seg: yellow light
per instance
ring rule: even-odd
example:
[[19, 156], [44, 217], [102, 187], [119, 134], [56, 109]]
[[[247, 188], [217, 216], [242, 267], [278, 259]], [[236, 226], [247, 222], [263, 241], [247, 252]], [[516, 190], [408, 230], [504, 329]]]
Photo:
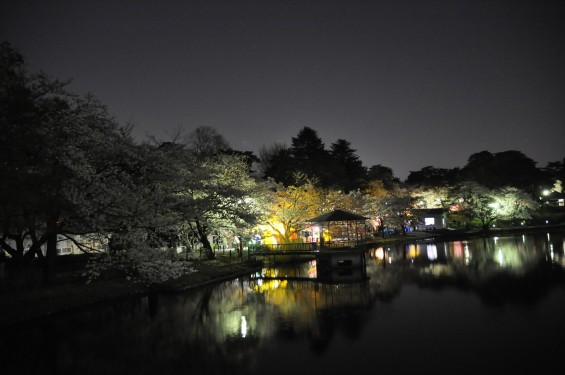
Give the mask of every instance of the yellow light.
[[412, 244], [409, 246], [409, 250], [408, 255], [410, 258], [414, 258], [418, 256], [419, 254], [418, 248], [417, 245]]
[[376, 259], [383, 260], [384, 258], [384, 249], [381, 247], [380, 247], [375, 250], [375, 256], [378, 258]]

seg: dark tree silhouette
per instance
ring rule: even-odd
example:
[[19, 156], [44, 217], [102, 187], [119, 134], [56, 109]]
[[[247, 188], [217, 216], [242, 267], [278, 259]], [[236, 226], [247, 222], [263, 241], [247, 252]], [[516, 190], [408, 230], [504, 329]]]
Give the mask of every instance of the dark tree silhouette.
[[291, 150], [294, 161], [294, 169], [303, 173], [310, 178], [317, 180], [320, 185], [324, 187], [331, 185], [333, 175], [332, 160], [328, 152], [324, 149], [324, 144], [316, 131], [308, 127], [304, 127], [298, 132], [297, 136], [292, 138], [292, 145]]
[[[45, 73], [28, 73], [22, 56], [6, 42], [0, 46], [0, 136], [2, 147], [0, 154], [1, 173], [0, 178], [0, 215], [2, 219], [0, 230], [0, 247], [17, 262], [29, 261], [37, 257], [43, 258], [42, 247], [46, 245], [46, 275], [50, 275], [51, 265], [55, 258], [58, 236], [66, 237], [86, 252], [90, 247], [69, 236], [117, 233], [122, 233], [128, 228], [156, 229], [168, 206], [159, 198], [167, 193], [164, 188], [173, 177], [161, 155], [149, 146], [135, 144], [130, 134], [131, 127], [120, 126], [107, 112], [106, 108], [90, 95], [82, 97], [66, 91], [66, 84], [50, 78]], [[29, 243], [28, 248], [24, 248], [24, 243]]]
[[412, 186], [425, 187], [438, 187], [447, 185], [451, 185], [457, 182], [459, 177], [459, 169], [457, 168], [452, 169], [436, 168], [432, 166], [427, 166], [418, 171], [411, 171], [407, 178], [406, 183]]
[[548, 163], [546, 167], [543, 170], [545, 177], [546, 181], [545, 181], [547, 185], [553, 185], [557, 181], [561, 181], [561, 185], [565, 184], [565, 158], [561, 161], [557, 161]]
[[358, 156], [355, 154], [356, 150], [351, 148], [351, 145], [349, 141], [343, 139], [339, 139], [331, 145], [330, 154], [333, 159], [333, 185], [338, 187], [346, 192], [358, 189], [364, 186], [366, 179], [367, 172]]
[[292, 154], [292, 150], [284, 144], [279, 143], [275, 143], [268, 147], [262, 147], [259, 152], [259, 159], [260, 171], [264, 178], [271, 178], [277, 182], [281, 183], [285, 186], [290, 186], [295, 182], [294, 173], [296, 167]]
[[476, 153], [470, 156], [466, 165], [461, 171], [461, 180], [475, 181], [489, 188], [498, 188], [506, 186], [512, 186], [523, 190], [529, 193], [533, 193], [537, 190], [537, 186], [543, 181], [543, 174], [541, 170], [536, 167], [536, 162], [528, 157], [520, 151], [511, 150], [492, 154], [487, 151]]

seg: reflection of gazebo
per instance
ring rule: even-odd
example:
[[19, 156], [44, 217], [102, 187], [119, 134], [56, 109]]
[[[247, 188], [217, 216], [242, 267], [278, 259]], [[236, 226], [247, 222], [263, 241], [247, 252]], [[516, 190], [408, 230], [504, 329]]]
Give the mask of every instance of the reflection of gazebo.
[[332, 238], [332, 243], [340, 243], [342, 244], [353, 241], [357, 242], [363, 239], [365, 232], [365, 223], [369, 218], [346, 211], [340, 210], [335, 210], [311, 219], [307, 220], [308, 223], [320, 225], [320, 245], [324, 245], [323, 230], [326, 229], [330, 234]]

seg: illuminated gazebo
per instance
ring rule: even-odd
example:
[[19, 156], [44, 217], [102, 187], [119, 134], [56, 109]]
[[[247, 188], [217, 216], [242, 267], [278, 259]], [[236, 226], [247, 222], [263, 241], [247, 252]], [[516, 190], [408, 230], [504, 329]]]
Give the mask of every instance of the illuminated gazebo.
[[306, 221], [312, 225], [320, 225], [320, 245], [324, 245], [323, 230], [326, 229], [331, 237], [331, 243], [326, 245], [334, 245], [354, 242], [358, 243], [364, 238], [365, 232], [365, 226], [366, 222], [369, 218], [351, 212], [340, 210], [335, 210], [308, 220]]

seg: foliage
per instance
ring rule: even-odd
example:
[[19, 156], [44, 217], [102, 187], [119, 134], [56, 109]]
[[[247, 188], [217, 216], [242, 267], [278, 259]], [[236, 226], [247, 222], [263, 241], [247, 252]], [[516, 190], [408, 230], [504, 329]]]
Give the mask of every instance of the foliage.
[[314, 129], [307, 127], [303, 127], [298, 133], [296, 137], [292, 137], [292, 151], [293, 155], [296, 160], [306, 161], [313, 158], [316, 158], [325, 153], [324, 144], [318, 134]]
[[416, 203], [418, 208], [425, 208], [429, 209], [434, 208], [449, 208], [446, 205], [448, 200], [449, 190], [449, 186], [437, 186], [439, 187], [419, 188], [412, 188], [410, 193]]
[[274, 143], [268, 147], [264, 146], [259, 150], [260, 167], [260, 171], [263, 176], [268, 179], [271, 179], [286, 186], [292, 185], [295, 181], [294, 175], [295, 173], [295, 165], [291, 150], [287, 145], [280, 143]]
[[543, 170], [544, 173], [547, 179], [547, 185], [549, 186], [553, 185], [555, 190], [562, 193], [563, 189], [562, 187], [565, 182], [565, 158], [562, 160], [548, 163], [546, 167]]
[[410, 220], [410, 209], [415, 206], [416, 199], [411, 194], [411, 190], [399, 184], [395, 184], [390, 189], [385, 189], [382, 181], [373, 181], [364, 191], [364, 215], [370, 217], [373, 227], [384, 236], [384, 227], [397, 228], [404, 234], [404, 225]]
[[425, 167], [418, 171], [411, 171], [405, 183], [413, 186], [426, 188], [453, 185], [468, 181], [472, 181], [483, 185], [491, 189], [500, 188], [507, 186], [515, 187], [531, 194], [535, 193], [539, 186], [552, 185], [551, 168], [544, 171], [536, 167], [536, 162], [519, 151], [512, 150], [495, 153], [483, 151], [470, 155], [466, 165], [462, 168], [447, 169], [430, 166]]
[[461, 171], [461, 176], [460, 181], [474, 181], [492, 189], [508, 186], [512, 186], [523, 190], [529, 193], [534, 193], [543, 177], [541, 170], [536, 167], [536, 162], [519, 151], [510, 150], [505, 152], [492, 153], [485, 151], [473, 154], [469, 158], [467, 163]]
[[184, 153], [182, 172], [183, 179], [179, 190], [176, 194], [177, 204], [177, 210], [181, 216], [181, 220], [186, 224], [186, 228], [198, 237], [209, 257], [213, 257], [212, 247], [207, 236], [220, 229], [228, 230], [235, 234], [240, 235], [254, 225], [261, 210], [258, 197], [260, 196], [257, 181], [249, 175], [247, 159], [242, 155], [222, 153], [201, 158], [192, 157], [190, 153]]
[[363, 193], [371, 197], [376, 198], [383, 198], [389, 195], [389, 191], [381, 180], [372, 180], [367, 184], [363, 190]]
[[[144, 205], [143, 189], [134, 189], [144, 178], [146, 150], [133, 144], [127, 127], [119, 127], [98, 101], [91, 96], [79, 97], [64, 90], [65, 84], [51, 80], [44, 74], [28, 74], [21, 59], [3, 59], [2, 66], [8, 61], [18, 61], [19, 65], [3, 68], [12, 70], [12, 80], [3, 82], [0, 117], [4, 147], [0, 158], [3, 166], [0, 187], [2, 218], [2, 247], [15, 258], [23, 258], [23, 240], [30, 240], [32, 244], [25, 257], [41, 256], [40, 247], [46, 243], [48, 257], [53, 256], [57, 233], [84, 233], [110, 231], [120, 226], [125, 219], [139, 219]], [[10, 239], [16, 242], [16, 248], [10, 247], [4, 239]], [[3, 57], [7, 47], [3, 45]], [[8, 49], [9, 54], [18, 54]]]
[[493, 192], [493, 205], [496, 210], [496, 214], [498, 215], [497, 220], [530, 219], [532, 212], [539, 208], [539, 204], [532, 199], [531, 196], [522, 190], [514, 187], [504, 187]]
[[367, 172], [358, 156], [355, 154], [356, 150], [352, 149], [349, 141], [343, 139], [339, 139], [331, 145], [330, 152], [333, 163], [333, 175], [332, 173], [333, 186], [344, 190], [346, 193], [361, 188], [365, 183]]
[[264, 216], [263, 221], [267, 223], [271, 230], [275, 232], [277, 236], [278, 242], [283, 244], [292, 242], [292, 241], [302, 229], [303, 223], [319, 214], [322, 190], [316, 187], [312, 181], [306, 180], [307, 181], [297, 186], [291, 186], [285, 187], [284, 185], [275, 183], [272, 189], [270, 203], [267, 208]]
[[228, 143], [222, 135], [217, 132], [214, 128], [206, 126], [202, 126], [197, 128], [188, 135], [184, 143], [188, 146], [188, 149], [192, 151], [195, 155], [202, 156], [209, 156], [217, 154], [227, 150], [230, 148]]
[[412, 186], [415, 186], [427, 188], [431, 188], [443, 186], [456, 183], [459, 177], [459, 169], [457, 168], [452, 169], [436, 168], [431, 166], [427, 166], [418, 171], [411, 171], [407, 178], [406, 183]]
[[519, 189], [512, 187], [505, 187], [498, 189], [492, 189], [473, 182], [458, 185], [452, 188], [449, 194], [449, 200], [451, 204], [451, 211], [464, 217], [471, 222], [476, 221], [485, 232], [489, 230], [490, 226], [500, 220], [525, 219], [531, 218], [531, 212], [539, 206], [531, 199], [529, 195]]
[[[335, 209], [344, 209], [371, 217], [380, 229], [389, 226], [402, 228], [410, 218], [409, 210], [421, 201], [426, 208], [451, 206], [454, 215], [463, 215], [468, 222], [477, 222], [485, 231], [496, 221], [528, 218], [537, 207], [529, 196], [541, 186], [564, 180], [563, 161], [549, 163], [542, 173], [533, 160], [515, 150], [496, 153], [484, 151], [471, 155], [463, 168], [445, 169], [429, 166], [409, 174], [405, 187], [395, 178], [391, 169], [378, 164], [366, 169], [348, 140], [338, 139], [327, 149], [315, 130], [304, 126], [293, 139], [291, 147], [277, 143], [261, 149], [259, 160], [252, 153], [231, 150], [226, 140], [211, 127], [199, 127], [185, 137], [178, 131], [171, 142], [161, 142], [158, 146], [133, 142], [130, 126], [121, 126], [92, 95], [79, 96], [67, 91], [67, 83], [55, 80], [42, 73], [29, 73], [23, 57], [7, 43], [0, 44], [0, 201], [0, 248], [18, 262], [43, 257], [42, 248], [47, 247], [47, 258], [54, 258], [58, 236], [95, 235], [109, 241], [107, 252], [96, 257], [89, 267], [89, 276], [95, 276], [112, 265], [148, 282], [155, 282], [187, 271], [186, 265], [175, 261], [167, 249], [182, 243], [194, 248], [196, 241], [213, 257], [210, 236], [219, 234], [246, 237], [261, 216], [277, 235], [280, 244], [294, 241], [306, 220]], [[258, 161], [265, 181], [261, 183], [252, 177], [252, 165]], [[89, 246], [76, 242], [85, 252], [92, 251]]]
[[[0, 92], [0, 136], [3, 146], [0, 161], [2, 172], [0, 176], [0, 210], [2, 219], [0, 245], [16, 262], [44, 257], [41, 248], [46, 245], [48, 259], [55, 259], [58, 235], [70, 238], [77, 234], [95, 234], [103, 238], [115, 239], [117, 234], [124, 238], [139, 236], [139, 231], [157, 239], [148, 245], [158, 245], [158, 235], [176, 219], [172, 209], [169, 161], [161, 151], [147, 145], [135, 144], [130, 134], [131, 128], [121, 126], [107, 113], [106, 108], [90, 95], [80, 97], [65, 90], [66, 84], [51, 79], [42, 73], [32, 74], [27, 72], [23, 57], [6, 43], [1, 46], [0, 68], [3, 73]], [[141, 273], [163, 263], [143, 264], [155, 260], [143, 254], [139, 248], [121, 248], [125, 257], [133, 259], [137, 257], [136, 269]], [[89, 251], [90, 247], [75, 240], [76, 244], [84, 251]], [[108, 250], [113, 252], [114, 240]]]
[[94, 254], [87, 265], [84, 275], [88, 277], [88, 284], [107, 272], [114, 272], [117, 270], [123, 273], [127, 279], [145, 284], [154, 284], [177, 278], [183, 275], [194, 271], [188, 262], [180, 261], [174, 249], [156, 249], [148, 245], [146, 232], [141, 231], [134, 231], [129, 233], [128, 238], [128, 244], [121, 250], [115, 250]]
[[366, 178], [368, 182], [375, 181], [380, 181], [385, 187], [390, 188], [396, 184], [400, 182], [399, 179], [394, 176], [393, 170], [389, 167], [384, 166], [380, 164], [371, 166], [368, 170]]
[[382, 213], [381, 218], [384, 219], [384, 223], [388, 226], [399, 229], [401, 233], [405, 234], [405, 225], [407, 225], [412, 217], [410, 210], [416, 205], [416, 200], [410, 193], [410, 189], [402, 186], [397, 186], [390, 191], [390, 195], [386, 199], [382, 208]]
[[489, 226], [496, 218], [492, 200], [491, 192], [488, 188], [472, 182], [456, 186], [450, 191], [450, 195], [449, 199], [452, 205], [451, 211], [459, 214], [467, 218], [468, 221], [478, 220], [483, 230], [487, 231]]
[[336, 210], [343, 210], [362, 214], [364, 205], [364, 198], [362, 193], [358, 190], [345, 193], [340, 190], [332, 189], [321, 189], [320, 199], [318, 215]]
[[271, 178], [276, 182], [288, 186], [294, 184], [294, 177], [297, 173], [305, 176], [321, 188], [342, 190], [346, 193], [362, 188], [366, 184], [367, 171], [351, 146], [350, 142], [344, 139], [339, 139], [330, 145], [330, 150], [326, 150], [324, 144], [316, 131], [308, 127], [304, 127], [298, 133], [296, 137], [292, 137], [292, 143], [291, 147], [278, 143], [262, 148], [259, 155], [261, 170], [264, 178]]
[[334, 171], [331, 157], [328, 151], [324, 149], [324, 144], [318, 134], [313, 128], [305, 127], [298, 132], [297, 136], [292, 138], [292, 145], [291, 150], [294, 163], [294, 170], [303, 174], [311, 180], [316, 182], [319, 186], [324, 187], [331, 185], [332, 178]]

